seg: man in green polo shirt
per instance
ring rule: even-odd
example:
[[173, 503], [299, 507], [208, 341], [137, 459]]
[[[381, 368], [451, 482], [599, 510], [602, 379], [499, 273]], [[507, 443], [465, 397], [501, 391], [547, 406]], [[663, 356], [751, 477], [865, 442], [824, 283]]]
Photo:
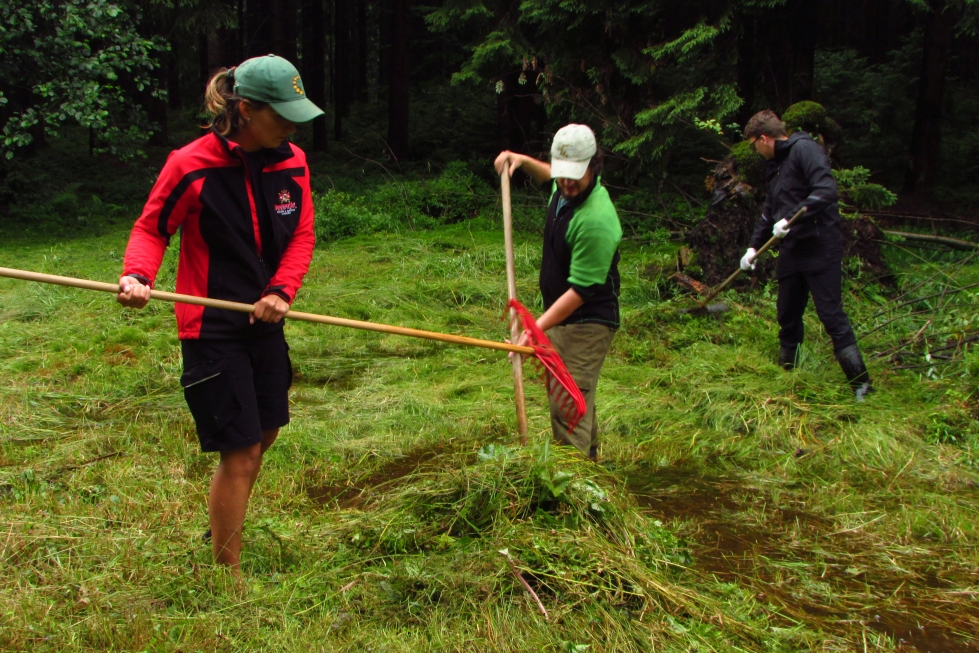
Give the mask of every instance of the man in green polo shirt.
[[598, 460], [598, 424], [595, 411], [596, 386], [603, 363], [619, 324], [619, 297], [618, 245], [622, 237], [622, 230], [616, 211], [600, 178], [603, 159], [592, 130], [584, 125], [570, 124], [557, 131], [552, 144], [550, 164], [510, 151], [503, 151], [495, 160], [496, 171], [501, 174], [508, 163], [510, 173], [520, 167], [540, 184], [553, 180], [545, 227], [542, 262], [539, 280], [545, 311], [537, 320], [538, 326], [545, 331], [564, 361], [586, 400], [587, 413], [571, 433], [558, 406], [551, 402], [551, 418], [555, 441], [576, 447], [591, 459]]

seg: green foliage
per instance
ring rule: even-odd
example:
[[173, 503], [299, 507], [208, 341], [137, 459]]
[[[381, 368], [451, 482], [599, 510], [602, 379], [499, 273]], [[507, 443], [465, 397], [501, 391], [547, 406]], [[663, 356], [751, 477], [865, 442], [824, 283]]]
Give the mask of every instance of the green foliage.
[[826, 111], [822, 105], [812, 101], [803, 101], [790, 106], [782, 115], [782, 120], [790, 134], [799, 130], [803, 130], [813, 133], [819, 133], [820, 129], [827, 117]]
[[811, 101], [802, 101], [787, 108], [782, 117], [783, 122], [789, 134], [802, 130], [810, 134], [831, 153], [835, 147], [843, 139], [843, 131], [839, 124], [828, 115], [824, 107], [818, 103]]
[[889, 185], [902, 184], [907, 168], [907, 146], [911, 139], [916, 99], [911, 81], [920, 74], [921, 49], [912, 39], [891, 54], [887, 63], [872, 64], [853, 50], [820, 50], [816, 52], [814, 95], [840, 125], [847, 138], [838, 151], [846, 166], [859, 163], [873, 170]]
[[116, 223], [131, 224], [140, 211], [166, 153], [161, 149], [148, 150], [148, 154], [155, 159], [151, 167], [130, 162], [111, 161], [105, 154], [95, 158], [88, 153], [88, 131], [76, 126], [66, 126], [57, 141], [29, 156], [19, 156], [5, 163], [5, 174], [0, 175], [0, 210], [6, 220], [16, 224], [20, 233], [34, 233], [41, 237], [58, 239], [98, 230]]
[[164, 47], [161, 39], [144, 39], [136, 30], [140, 16], [106, 0], [66, 0], [59, 2], [14, 0], [0, 4], [0, 75], [0, 103], [5, 121], [0, 149], [6, 159], [12, 158], [18, 149], [31, 143], [39, 129], [55, 137], [66, 124], [76, 124], [91, 129], [97, 138], [94, 149], [128, 157], [142, 154], [141, 147], [151, 129], [137, 97], [161, 96], [150, 75], [159, 64], [152, 57]]
[[425, 229], [442, 224], [450, 224], [479, 217], [485, 210], [487, 200], [497, 193], [473, 173], [464, 162], [451, 162], [435, 178], [406, 181], [395, 179], [383, 183], [364, 195], [354, 197], [339, 190], [315, 195], [317, 238], [328, 241], [381, 231], [396, 231], [402, 228], [413, 229]]
[[702, 152], [720, 151], [725, 123], [742, 102], [732, 81], [719, 73], [732, 63], [731, 50], [720, 45], [733, 39], [729, 6], [703, 3], [667, 18], [666, 3], [656, 0], [631, 0], [612, 4], [594, 1], [571, 3], [560, 0], [528, 0], [503, 7], [480, 0], [450, 0], [426, 14], [430, 27], [441, 31], [456, 30], [470, 40], [470, 56], [453, 78], [455, 83], [468, 82], [497, 93], [505, 92], [509, 74], [519, 72], [518, 83], [526, 88], [509, 90], [523, 94], [534, 90], [554, 120], [590, 123], [604, 147], [627, 155], [630, 176], [642, 168], [664, 166], [678, 143], [702, 133], [711, 137], [698, 142]]
[[353, 197], [341, 191], [331, 191], [324, 194], [313, 193], [315, 212], [315, 231], [317, 240], [328, 242], [353, 236], [395, 229], [398, 222], [387, 213], [377, 211], [374, 203], [369, 203], [365, 197]]
[[764, 190], [766, 181], [766, 172], [767, 162], [764, 157], [757, 153], [753, 145], [747, 141], [741, 141], [732, 146], [730, 156], [734, 159], [737, 172], [745, 182], [756, 188]]
[[850, 169], [838, 169], [832, 171], [834, 177], [837, 181], [840, 195], [844, 202], [858, 210], [877, 210], [891, 206], [897, 202], [897, 195], [881, 185], [869, 182], [870, 171], [860, 165]]

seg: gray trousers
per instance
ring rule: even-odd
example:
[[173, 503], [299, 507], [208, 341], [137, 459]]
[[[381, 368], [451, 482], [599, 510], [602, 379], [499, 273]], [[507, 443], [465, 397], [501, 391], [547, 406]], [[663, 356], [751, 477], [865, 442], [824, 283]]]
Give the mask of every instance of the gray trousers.
[[552, 327], [546, 333], [564, 362], [586, 400], [587, 411], [572, 433], [568, 431], [568, 424], [557, 404], [550, 398], [551, 421], [555, 442], [574, 446], [587, 456], [596, 458], [598, 446], [598, 423], [595, 410], [596, 389], [600, 373], [615, 332], [615, 328], [599, 323], [585, 323]]

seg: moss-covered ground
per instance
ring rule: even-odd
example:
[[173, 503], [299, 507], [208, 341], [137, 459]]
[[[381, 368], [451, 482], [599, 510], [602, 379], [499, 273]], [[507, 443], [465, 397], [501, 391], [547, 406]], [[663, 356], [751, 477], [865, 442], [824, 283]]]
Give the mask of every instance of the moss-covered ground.
[[[286, 325], [296, 377], [291, 393], [292, 421], [268, 455], [248, 511], [242, 585], [210, 562], [205, 500], [215, 458], [201, 453], [178, 383], [181, 365], [171, 306], [156, 302], [143, 311], [122, 310], [109, 295], [0, 279], [0, 625], [0, 649], [7, 651], [973, 651], [979, 640], [979, 432], [975, 421], [978, 361], [954, 348], [931, 352], [954, 335], [976, 332], [976, 289], [953, 292], [979, 280], [979, 267], [967, 255], [888, 248], [899, 286], [882, 289], [851, 268], [844, 295], [878, 390], [863, 405], [854, 403], [814, 314], [807, 314], [808, 340], [795, 373], [777, 368], [773, 286], [726, 298], [731, 310], [716, 320], [679, 313], [694, 300], [676, 295], [666, 279], [677, 245], [628, 241], [622, 248], [623, 322], [603, 372], [598, 399], [604, 442], [598, 466], [547, 443], [549, 431], [543, 387], [528, 381], [531, 447], [517, 448], [509, 363], [504, 354], [297, 322]], [[296, 309], [492, 339], [504, 338], [504, 256], [499, 225], [481, 219], [427, 231], [376, 234], [319, 245]], [[112, 281], [120, 270], [128, 229], [122, 224], [57, 242], [5, 233], [0, 265]], [[518, 293], [534, 304], [539, 235], [517, 237]], [[172, 288], [176, 252], [168, 252], [159, 287]]]

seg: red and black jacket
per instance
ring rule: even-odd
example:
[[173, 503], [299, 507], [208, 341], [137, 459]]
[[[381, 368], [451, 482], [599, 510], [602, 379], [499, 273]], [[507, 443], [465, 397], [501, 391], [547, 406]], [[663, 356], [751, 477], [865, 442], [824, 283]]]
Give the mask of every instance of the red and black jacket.
[[[152, 286], [172, 235], [180, 229], [180, 251], [175, 292], [252, 304], [271, 292], [292, 303], [308, 269], [314, 246], [314, 217], [307, 164], [303, 151], [287, 141], [274, 150], [267, 150], [266, 164], [261, 174], [263, 193], [254, 194], [242, 149], [236, 144], [212, 131], [170, 155], [131, 234], [124, 261], [124, 273]], [[258, 321], [250, 326], [248, 314], [176, 303], [179, 339], [253, 337], [282, 327]], [[273, 231], [263, 248], [255, 197], [266, 197]]]

